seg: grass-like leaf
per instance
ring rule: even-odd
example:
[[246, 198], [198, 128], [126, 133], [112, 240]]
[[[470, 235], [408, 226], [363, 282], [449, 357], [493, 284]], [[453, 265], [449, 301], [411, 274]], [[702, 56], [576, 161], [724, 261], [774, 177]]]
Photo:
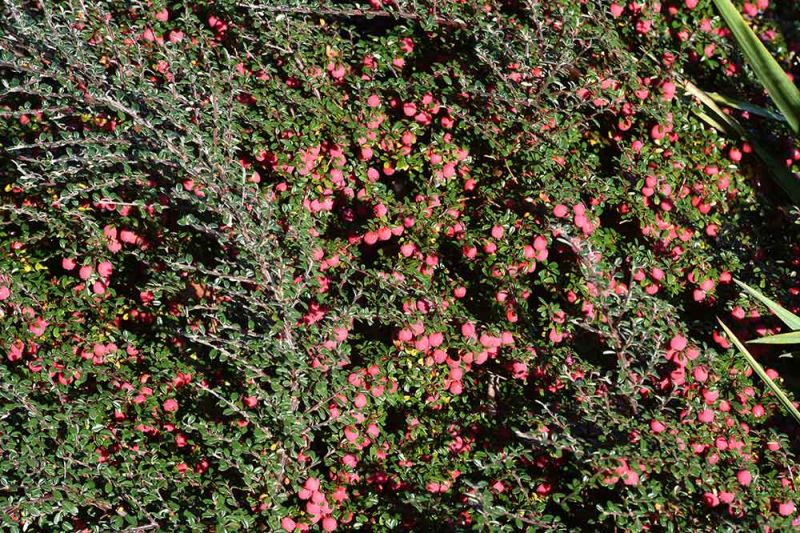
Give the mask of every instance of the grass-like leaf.
[[791, 401], [776, 383], [768, 376], [763, 368], [749, 352], [745, 346], [739, 340], [722, 321], [718, 319], [718, 321], [725, 332], [751, 367], [767, 386], [776, 396], [785, 409], [789, 412], [796, 421], [800, 424], [800, 414]]
[[754, 339], [747, 341], [750, 344], [800, 344], [800, 331], [793, 331], [786, 333], [773, 335]]
[[724, 134], [728, 134], [729, 133], [728, 129], [725, 125], [721, 123], [709, 114], [702, 111], [695, 111], [694, 114], [704, 122], [711, 126], [711, 127]]
[[701, 89], [691, 81], [686, 80], [683, 85], [687, 93], [696, 98], [708, 109], [710, 118], [715, 122], [722, 126], [722, 131], [730, 135], [734, 135], [745, 138], [748, 138], [748, 133], [735, 117], [725, 114], [710, 95]]
[[786, 119], [782, 114], [748, 102], [729, 97], [713, 91], [707, 91], [706, 94], [717, 103], [724, 106], [742, 111], [765, 118], [776, 121], [786, 123]]
[[759, 291], [738, 280], [734, 280], [739, 286], [766, 306], [787, 326], [792, 330], [800, 330], [800, 317], [789, 311], [776, 302], [766, 297]]
[[710, 95], [688, 80], [683, 83], [687, 93], [697, 98], [707, 109], [708, 113], [698, 111], [694, 112], [700, 119], [722, 132], [733, 137], [737, 136], [749, 142], [759, 157], [765, 164], [773, 178], [795, 204], [800, 204], [800, 180], [777, 158], [760, 142], [754, 137], [750, 135], [737, 119], [725, 113]]
[[713, 0], [717, 8], [735, 37], [748, 63], [766, 89], [770, 96], [784, 116], [795, 135], [800, 134], [800, 92], [749, 26], [730, 0]]

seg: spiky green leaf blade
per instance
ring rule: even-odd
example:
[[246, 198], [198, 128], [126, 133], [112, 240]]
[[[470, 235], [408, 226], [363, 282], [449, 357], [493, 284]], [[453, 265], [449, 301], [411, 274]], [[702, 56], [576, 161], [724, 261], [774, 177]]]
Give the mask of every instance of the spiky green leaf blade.
[[787, 333], [779, 334], [753, 339], [747, 342], [750, 344], [800, 344], [800, 331], [793, 331]]
[[704, 112], [700, 111], [695, 111], [694, 114], [704, 122], [721, 133], [726, 134], [730, 133], [728, 128], [723, 124], [718, 121], [710, 115]]
[[683, 85], [687, 93], [697, 98], [708, 109], [708, 113], [694, 111], [699, 118], [720, 131], [730, 136], [737, 136], [749, 142], [753, 147], [756, 153], [763, 161], [778, 184], [795, 204], [800, 204], [800, 180], [760, 142], [754, 137], [749, 134], [737, 119], [725, 113], [709, 95], [690, 81], [686, 80]]
[[776, 396], [785, 409], [789, 412], [798, 423], [800, 423], [800, 414], [791, 401], [781, 389], [766, 373], [762, 366], [753, 357], [746, 348], [722, 321], [718, 319], [718, 321], [725, 332], [751, 367], [767, 386]]
[[743, 111], [775, 121], [786, 123], [786, 119], [782, 114], [751, 103], [727, 96], [711, 91], [705, 93], [718, 104], [731, 108]]
[[800, 330], [800, 317], [789, 311], [776, 302], [768, 298], [757, 290], [738, 280], [734, 280], [737, 284], [767, 307], [787, 326], [792, 330]]
[[713, 0], [717, 8], [735, 37], [749, 65], [754, 71], [776, 105], [781, 111], [795, 135], [800, 134], [800, 92], [749, 26], [730, 0]]
[[701, 103], [707, 107], [714, 122], [721, 124], [726, 132], [731, 135], [737, 135], [744, 138], [749, 137], [743, 126], [733, 117], [724, 113], [723, 111], [709, 95], [692, 82], [687, 80], [683, 85], [687, 93], [698, 99]]

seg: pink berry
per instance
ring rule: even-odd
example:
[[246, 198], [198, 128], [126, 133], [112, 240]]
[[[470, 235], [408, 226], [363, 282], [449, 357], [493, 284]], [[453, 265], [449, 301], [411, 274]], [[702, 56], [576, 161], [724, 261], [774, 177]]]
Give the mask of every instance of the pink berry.
[[713, 410], [709, 409], [703, 409], [698, 415], [698, 420], [703, 423], [711, 423], [714, 419], [715, 415]]
[[740, 485], [745, 486], [749, 486], [752, 481], [752, 476], [750, 472], [746, 470], [740, 470], [737, 474], [737, 480]]
[[708, 372], [704, 367], [700, 366], [695, 368], [693, 372], [694, 378], [697, 381], [701, 383], [705, 382], [708, 378]]
[[795, 505], [792, 501], [783, 502], [779, 504], [778, 511], [781, 516], [789, 516], [795, 513]]
[[85, 281], [89, 279], [89, 277], [91, 277], [93, 270], [91, 266], [86, 265], [86, 266], [81, 267], [79, 271], [79, 275], [80, 279]]
[[113, 269], [112, 265], [109, 261], [105, 261], [98, 264], [97, 269], [98, 272], [101, 277], [107, 278], [111, 276]]
[[367, 397], [363, 394], [359, 393], [355, 398], [354, 400], [354, 404], [356, 408], [360, 409], [366, 406], [367, 402]]
[[703, 497], [705, 504], [709, 507], [715, 507], [719, 505], [719, 500], [716, 494], [710, 492], [706, 492]]
[[731, 492], [725, 491], [721, 491], [719, 494], [719, 499], [721, 503], [728, 504], [732, 503], [735, 497], [735, 495]]
[[671, 339], [670, 344], [670, 349], [677, 351], [681, 351], [686, 348], [688, 343], [686, 338], [681, 335], [676, 335]]
[[284, 517], [281, 521], [281, 527], [287, 532], [293, 532], [296, 528], [296, 522], [290, 517]]
[[325, 517], [322, 522], [322, 529], [327, 532], [335, 531], [337, 527], [337, 522], [334, 518], [330, 517]]
[[472, 323], [469, 322], [465, 323], [461, 326], [461, 332], [464, 337], [468, 337], [469, 338], [474, 336], [475, 334], [475, 329]]

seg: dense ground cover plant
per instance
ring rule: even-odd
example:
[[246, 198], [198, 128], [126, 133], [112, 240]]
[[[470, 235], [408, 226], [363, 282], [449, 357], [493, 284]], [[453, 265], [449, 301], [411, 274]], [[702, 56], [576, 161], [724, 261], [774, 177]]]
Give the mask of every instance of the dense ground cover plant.
[[[797, 519], [794, 467], [797, 428], [731, 347], [712, 317], [720, 313], [747, 335], [777, 326], [730, 284], [734, 274], [756, 285], [769, 277], [796, 294], [797, 234], [781, 195], [747, 145], [725, 138], [695, 117], [700, 105], [678, 89], [685, 80], [759, 97], [710, 2], [395, 2], [349, 3], [4, 1], [0, 36], [2, 225], [0, 229], [0, 505], [5, 530], [205, 529], [322, 530], [710, 529], [789, 528]], [[767, 16], [760, 23], [777, 49], [795, 48], [796, 27], [776, 27]], [[763, 0], [749, 7], [751, 17], [770, 6]], [[755, 350], [768, 367], [782, 364]], [[786, 141], [787, 160], [800, 157]]]

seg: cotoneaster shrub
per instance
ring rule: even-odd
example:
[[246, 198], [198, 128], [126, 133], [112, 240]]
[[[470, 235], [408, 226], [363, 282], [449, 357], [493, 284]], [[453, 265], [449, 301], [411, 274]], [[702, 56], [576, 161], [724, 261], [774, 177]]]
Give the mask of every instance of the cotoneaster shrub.
[[4, 1], [0, 44], [3, 214], [0, 229], [0, 398], [0, 502], [4, 530], [427, 530], [785, 529], [796, 523], [794, 469], [796, 429], [718, 330], [713, 316], [730, 311], [742, 330], [774, 327], [729, 286], [734, 273], [755, 284], [769, 276], [796, 292], [796, 229], [784, 230], [789, 215], [767, 204], [782, 201], [748, 148], [721, 137], [692, 114], [700, 107], [679, 90], [682, 79], [754, 90], [709, 3], [499, 2], [293, 3]]

